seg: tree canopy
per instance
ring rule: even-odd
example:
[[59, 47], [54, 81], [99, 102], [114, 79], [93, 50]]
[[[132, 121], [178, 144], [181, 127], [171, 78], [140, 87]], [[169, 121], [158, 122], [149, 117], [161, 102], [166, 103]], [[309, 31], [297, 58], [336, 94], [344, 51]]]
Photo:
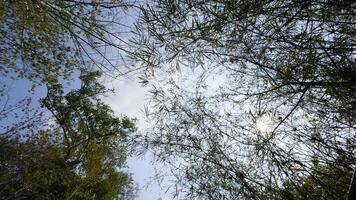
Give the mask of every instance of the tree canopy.
[[112, 110], [100, 100], [99, 95], [105, 93], [105, 88], [96, 81], [100, 73], [96, 72], [85, 73], [81, 76], [82, 84], [81, 88], [64, 94], [61, 84], [55, 83], [48, 86], [48, 94], [42, 101], [43, 106], [51, 112], [55, 122], [47, 126], [43, 125], [39, 131], [31, 136], [18, 138], [19, 133], [13, 131], [6, 134], [2, 134], [0, 148], [1, 154], [0, 193], [1, 199], [132, 199], [135, 195], [135, 187], [130, 175], [122, 170], [125, 164], [128, 147], [126, 141], [127, 135], [135, 131], [135, 127], [131, 119], [115, 117]]
[[[346, 198], [356, 164], [355, 153], [356, 129], [355, 5], [351, 0], [173, 0], [151, 0], [144, 2], [108, 0], [98, 1], [60, 0], [5, 0], [0, 3], [0, 132], [0, 199], [134, 199], [136, 188], [129, 173], [125, 171], [125, 162], [131, 145], [154, 152], [156, 160], [169, 165], [173, 179], [174, 194], [177, 199], [333, 199]], [[133, 119], [115, 116], [111, 108], [100, 99], [108, 91], [98, 80], [102, 73], [109, 77], [115, 77], [134, 70], [141, 70], [141, 84], [152, 86], [150, 103], [145, 110], [151, 124], [149, 131], [131, 138], [131, 133], [137, 131]], [[41, 108], [33, 106], [31, 97], [16, 101], [6, 95], [11, 79], [18, 81], [28, 80], [34, 90], [37, 86], [46, 87], [46, 95], [39, 100]], [[134, 14], [140, 15], [133, 28], [119, 20], [128, 8], [135, 8]], [[65, 87], [65, 81], [81, 85], [76, 90], [74, 86]]]
[[0, 4], [0, 47], [1, 51], [0, 64], [0, 72], [2, 77], [23, 78], [29, 79], [36, 84], [41, 85], [47, 83], [50, 76], [60, 76], [63, 78], [68, 78], [74, 70], [85, 67], [86, 68], [94, 67], [105, 72], [115, 71], [118, 73], [125, 69], [120, 65], [126, 50], [123, 46], [124, 40], [120, 37], [120, 29], [126, 28], [119, 21], [119, 16], [123, 10], [127, 9], [131, 4], [127, 2], [117, 1], [96, 1], [48, 0], [44, 1], [30, 0], [20, 1], [2, 1]]
[[[133, 199], [136, 193], [136, 188], [126, 168], [126, 158], [130, 148], [127, 142], [128, 135], [136, 130], [133, 120], [126, 117], [117, 117], [108, 105], [104, 104], [100, 97], [109, 91], [98, 80], [102, 73], [113, 76], [124, 73], [127, 68], [122, 68], [123, 58], [128, 51], [122, 46], [126, 44], [120, 34], [125, 32], [126, 25], [120, 23], [120, 16], [133, 4], [122, 1], [96, 1], [48, 0], [44, 1], [32, 0], [0, 1], [0, 101], [1, 105], [0, 116], [0, 199]], [[23, 94], [24, 99], [15, 100], [12, 89], [13, 84], [31, 84], [33, 93]], [[33, 92], [38, 89], [44, 89], [47, 94], [44, 98]], [[39, 98], [39, 104], [33, 103]], [[74, 89], [79, 84], [79, 89]]]
[[[334, 177], [333, 172], [324, 169], [341, 169], [347, 176], [342, 186], [347, 188], [355, 165], [355, 128], [356, 106], [355, 51], [354, 29], [355, 19], [353, 12], [355, 4], [351, 1], [266, 1], [262, 0], [248, 1], [241, 0], [221, 1], [198, 1], [180, 0], [176, 1], [156, 0], [143, 8], [141, 21], [137, 25], [137, 54], [135, 58], [147, 68], [146, 76], [142, 78], [146, 83], [151, 81], [155, 86], [152, 92], [152, 103], [147, 112], [154, 124], [153, 132], [146, 135], [143, 140], [150, 148], [154, 149], [158, 159], [171, 164], [176, 177], [176, 185], [184, 199], [264, 199], [266, 194], [285, 191], [286, 187], [283, 183], [293, 184], [296, 193], [303, 193], [304, 188], [322, 187], [325, 192], [333, 183], [327, 178], [318, 178], [318, 174]], [[339, 199], [339, 193], [323, 193], [319, 199]], [[309, 179], [317, 179], [324, 183], [317, 186]], [[304, 199], [298, 194], [295, 198]], [[317, 162], [319, 167], [314, 167]]]

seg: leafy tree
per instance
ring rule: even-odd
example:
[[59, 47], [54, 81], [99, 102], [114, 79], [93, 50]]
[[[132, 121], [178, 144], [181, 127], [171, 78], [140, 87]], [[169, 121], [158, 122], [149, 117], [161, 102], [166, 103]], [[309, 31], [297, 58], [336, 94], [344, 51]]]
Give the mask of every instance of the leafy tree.
[[48, 87], [48, 96], [42, 100], [43, 105], [53, 114], [55, 121], [46, 129], [46, 122], [42, 127], [42, 131], [24, 139], [15, 139], [12, 134], [2, 135], [0, 147], [1, 154], [0, 193], [1, 199], [133, 199], [135, 192], [135, 187], [129, 174], [120, 170], [124, 167], [128, 148], [126, 144], [126, 139], [131, 132], [136, 131], [133, 122], [127, 118], [119, 118], [115, 117], [112, 110], [99, 99], [100, 95], [106, 92], [105, 88], [96, 81], [100, 73], [96, 72], [91, 72], [81, 75], [82, 86], [77, 90], [64, 94], [62, 86], [54, 81]]
[[[94, 68], [112, 76], [122, 73], [121, 65], [127, 51], [124, 47], [125, 42], [121, 37], [128, 28], [125, 24], [120, 23], [119, 19], [128, 8], [135, 7], [132, 3], [125, 1], [103, 1], [47, 0], [43, 1], [33, 0], [0, 1], [0, 103], [2, 108], [0, 112], [0, 132], [5, 133], [28, 129], [28, 123], [32, 120], [32, 125], [41, 126], [42, 115], [47, 115], [44, 110], [39, 109], [35, 99], [39, 96], [35, 91], [41, 91], [45, 85], [53, 83], [53, 77], [61, 83], [75, 83], [73, 72], [80, 73], [81, 69], [89, 70]], [[12, 85], [24, 87], [31, 85], [32, 93], [14, 91]], [[33, 133], [31, 129], [25, 134]], [[18, 94], [24, 97], [13, 97]], [[35, 87], [39, 85], [43, 87]]]
[[[127, 135], [135, 130], [132, 120], [125, 117], [121, 118], [115, 117], [113, 111], [99, 99], [101, 95], [108, 91], [96, 81], [100, 73], [87, 72], [93, 68], [112, 75], [122, 72], [119, 66], [127, 50], [122, 46], [125, 42], [119, 35], [119, 29], [128, 27], [118, 21], [122, 11], [132, 6], [130, 2], [114, 1], [38, 0], [0, 1], [0, 76], [2, 77], [0, 89], [1, 104], [0, 117], [1, 156], [0, 191], [0, 199], [132, 199], [135, 193], [135, 189], [129, 174], [121, 170], [125, 165], [126, 155], [128, 150]], [[47, 96], [41, 100], [42, 110], [32, 104], [31, 97], [16, 102], [6, 94], [9, 78], [19, 81], [28, 80], [35, 86], [47, 86]], [[82, 74], [82, 88], [66, 93], [63, 85], [75, 71]]]
[[275, 196], [270, 196], [274, 199], [330, 199], [331, 197], [334, 199], [347, 199], [348, 187], [344, 187], [350, 183], [350, 177], [353, 174], [342, 168], [337, 167], [329, 165], [331, 166], [317, 166], [311, 171], [310, 175], [302, 178], [300, 186], [289, 182], [284, 183], [284, 189]]
[[[30, 80], [36, 84], [42, 85], [48, 82], [48, 78], [52, 76], [60, 76], [67, 79], [73, 71], [84, 67], [88, 68], [93, 65], [97, 68], [105, 72], [112, 71], [120, 72], [118, 56], [123, 56], [127, 50], [121, 45], [125, 42], [119, 35], [118, 30], [122, 24], [117, 21], [118, 15], [125, 9], [131, 6], [131, 4], [119, 1], [103, 1], [47, 0], [43, 1], [35, 0], [13, 0], [9, 1], [1, 1], [0, 6], [0, 73], [2, 77], [21, 78], [25, 78]], [[116, 49], [117, 54], [109, 54], [110, 50]], [[117, 26], [115, 29], [113, 25]]]
[[[155, 151], [158, 159], [172, 165], [178, 190], [187, 199], [264, 199], [264, 195], [272, 190], [281, 191], [285, 182], [293, 183], [296, 188], [309, 187], [309, 179], [303, 183], [302, 179], [313, 173], [314, 159], [317, 158], [321, 166], [334, 166], [330, 169], [342, 168], [350, 180], [355, 164], [354, 149], [355, 145], [356, 89], [354, 59], [355, 53], [353, 1], [267, 1], [261, 0], [249, 1], [239, 0], [223, 1], [156, 0], [142, 9], [142, 20], [137, 24], [136, 51], [135, 59], [147, 68], [146, 76], [141, 78], [145, 84], [151, 81], [154, 86], [152, 93], [152, 103], [147, 112], [154, 124], [153, 132], [146, 135], [142, 141]], [[327, 198], [334, 199], [339, 197], [329, 193]], [[319, 185], [323, 191], [327, 191], [326, 185]], [[348, 184], [344, 180], [343, 187], [348, 188]]]

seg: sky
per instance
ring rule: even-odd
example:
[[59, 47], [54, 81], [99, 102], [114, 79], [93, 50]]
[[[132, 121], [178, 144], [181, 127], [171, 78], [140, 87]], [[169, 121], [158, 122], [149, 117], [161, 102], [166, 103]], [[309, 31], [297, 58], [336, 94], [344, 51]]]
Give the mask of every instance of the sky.
[[[144, 106], [148, 104], [149, 98], [149, 87], [142, 87], [137, 77], [124, 77], [118, 80], [113, 80], [105, 84], [109, 88], [113, 88], [115, 92], [107, 96], [104, 100], [114, 111], [118, 115], [123, 115], [137, 119], [137, 127], [140, 132], [146, 131], [150, 126], [144, 114]], [[139, 188], [137, 200], [154, 200], [163, 199], [161, 200], [171, 199], [169, 194], [165, 193], [164, 189], [160, 187], [158, 182], [154, 180], [155, 168], [160, 166], [151, 164], [152, 156], [150, 153], [146, 153], [146, 155], [138, 157], [131, 157], [127, 159], [128, 168], [128, 172], [132, 173], [134, 182], [138, 184]]]
[[[137, 119], [136, 124], [139, 132], [147, 131], [150, 125], [147, 121], [144, 112], [144, 106], [147, 105], [150, 97], [149, 91], [149, 87], [144, 87], [139, 83], [140, 81], [137, 74], [129, 74], [129, 76], [122, 76], [115, 80], [111, 79], [105, 79], [105, 87], [116, 90], [113, 94], [108, 94], [104, 100], [118, 116], [123, 115]], [[154, 179], [155, 171], [155, 167], [161, 170], [161, 167], [157, 164], [153, 165], [151, 162], [153, 158], [152, 154], [147, 153], [143, 156], [137, 157], [129, 157], [127, 161], [128, 167], [128, 171], [132, 174], [134, 182], [138, 185], [139, 189], [138, 193], [137, 200], [162, 200], [171, 199], [171, 195], [165, 192], [165, 190], [158, 185], [162, 184]], [[115, 19], [128, 27], [119, 27], [121, 32], [126, 32], [120, 35], [122, 39], [129, 40], [132, 35], [129, 29], [133, 24], [138, 15], [135, 10], [130, 10]], [[126, 45], [119, 41], [115, 41], [120, 45]]]

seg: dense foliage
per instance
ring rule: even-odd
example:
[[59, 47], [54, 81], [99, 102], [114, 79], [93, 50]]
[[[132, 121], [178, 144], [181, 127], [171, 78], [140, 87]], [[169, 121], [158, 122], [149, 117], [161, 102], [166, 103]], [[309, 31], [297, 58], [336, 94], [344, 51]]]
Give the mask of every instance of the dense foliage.
[[64, 94], [61, 85], [53, 83], [49, 87], [47, 97], [42, 100], [42, 104], [52, 113], [54, 120], [46, 130], [45, 121], [41, 131], [27, 138], [21, 137], [15, 132], [1, 135], [0, 152], [0, 199], [123, 199], [132, 199], [135, 194], [135, 188], [130, 175], [121, 170], [125, 165], [127, 149], [126, 140], [127, 136], [135, 130], [134, 125], [130, 119], [115, 117], [112, 110], [100, 100], [99, 95], [105, 93], [105, 88], [96, 81], [100, 73], [94, 72], [81, 75], [82, 85], [80, 89]]

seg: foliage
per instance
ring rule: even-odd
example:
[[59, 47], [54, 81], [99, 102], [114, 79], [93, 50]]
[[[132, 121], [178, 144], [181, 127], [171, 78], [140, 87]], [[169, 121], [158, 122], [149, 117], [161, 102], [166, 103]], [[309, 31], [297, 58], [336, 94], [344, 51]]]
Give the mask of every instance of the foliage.
[[[136, 189], [129, 174], [123, 171], [128, 150], [127, 135], [135, 130], [132, 119], [115, 117], [111, 108], [100, 100], [100, 96], [108, 92], [97, 80], [103, 71], [113, 76], [121, 72], [119, 65], [127, 51], [122, 45], [126, 43], [119, 34], [126, 26], [117, 20], [125, 10], [133, 5], [129, 2], [117, 1], [28, 0], [0, 1], [0, 91], [1, 102], [0, 119], [0, 151], [1, 156], [0, 171], [0, 199], [133, 199]], [[9, 95], [12, 83], [21, 84], [32, 84], [32, 91], [43, 89], [35, 86], [47, 86], [47, 96], [40, 101], [42, 108], [38, 108], [31, 98], [38, 98], [34, 93], [26, 95], [25, 99], [17, 101]], [[77, 73], [81, 73], [81, 88], [67, 92], [64, 86], [65, 81], [73, 81], [75, 86], [79, 81], [72, 79]], [[101, 72], [90, 72], [93, 67]]]
[[316, 166], [311, 172], [309, 176], [303, 177], [300, 184], [294, 184], [289, 181], [284, 184], [284, 188], [277, 196], [273, 196], [274, 199], [306, 199], [310, 200], [317, 199], [347, 199], [348, 189], [347, 185], [350, 184], [352, 173], [342, 168], [333, 166]]
[[42, 100], [43, 105], [53, 114], [55, 121], [47, 130], [45, 124], [42, 126], [43, 130], [26, 139], [15, 139], [12, 134], [1, 135], [1, 152], [0, 195], [2, 199], [133, 199], [135, 190], [133, 183], [129, 174], [118, 170], [123, 168], [125, 164], [127, 148], [125, 141], [129, 133], [135, 131], [133, 121], [127, 118], [120, 119], [114, 116], [113, 111], [99, 99], [99, 95], [105, 93], [105, 88], [96, 81], [100, 73], [96, 72], [86, 72], [81, 76], [82, 84], [79, 90], [72, 91], [64, 95], [62, 86], [56, 82], [48, 86], [48, 96]]
[[[157, 159], [171, 164], [174, 172], [176, 191], [186, 199], [262, 199], [267, 190], [280, 191], [286, 181], [308, 189], [310, 181], [304, 184], [299, 181], [313, 171], [313, 161], [316, 157], [322, 165], [341, 167], [349, 177], [356, 165], [354, 151], [355, 143], [356, 89], [354, 59], [355, 53], [353, 1], [266, 1], [262, 0], [246, 1], [223, 1], [155, 0], [142, 9], [141, 21], [137, 23], [137, 30], [135, 59], [146, 67], [146, 76], [141, 78], [145, 84], [150, 81], [154, 86], [152, 93], [152, 103], [147, 112], [154, 125], [153, 132], [144, 136], [142, 142], [155, 152]], [[343, 187], [348, 187], [345, 181]]]
[[125, 50], [117, 41], [123, 41], [118, 35], [117, 30], [112, 29], [113, 24], [120, 25], [120, 23], [114, 24], [120, 10], [127, 8], [130, 4], [118, 1], [89, 1], [49, 0], [44, 1], [34, 0], [18, 0], [14, 1], [0, 1], [0, 47], [1, 51], [0, 60], [0, 72], [1, 76], [16, 79], [27, 78], [37, 85], [42, 85], [47, 83], [49, 77], [58, 76], [68, 79], [72, 72], [83, 67], [89, 68], [92, 65], [104, 71], [112, 71], [119, 70], [118, 63], [111, 60], [111, 56], [107, 52], [112, 48], [116, 50], [118, 54], [124, 54]]

